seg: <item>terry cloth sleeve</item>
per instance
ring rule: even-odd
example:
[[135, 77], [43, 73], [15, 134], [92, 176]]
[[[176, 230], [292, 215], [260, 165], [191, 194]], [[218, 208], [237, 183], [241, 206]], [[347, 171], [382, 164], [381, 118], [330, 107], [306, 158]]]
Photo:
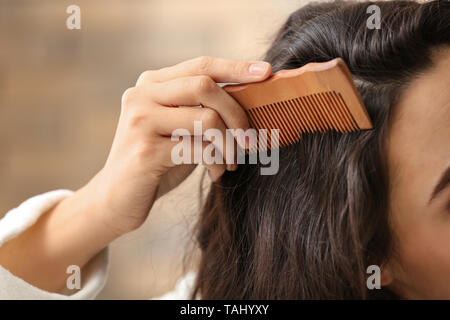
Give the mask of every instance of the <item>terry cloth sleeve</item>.
[[[74, 293], [67, 289], [58, 293], [49, 292], [38, 288], [28, 283], [22, 279], [16, 276], [0, 265], [0, 299], [43, 299], [52, 300], [75, 299], [94, 299], [103, 287], [106, 281], [108, 272], [109, 250], [107, 246], [88, 262], [83, 268], [82, 272], [84, 284], [82, 288]], [[16, 208], [9, 211], [0, 221], [0, 247], [6, 242], [15, 237], [35, 223], [40, 216], [63, 199], [73, 193], [73, 191], [67, 190], [56, 190], [35, 196], [25, 201]]]
[[[155, 300], [186, 300], [190, 299], [190, 296], [194, 286], [196, 277], [196, 271], [190, 271], [178, 279], [173, 290], [162, 295], [158, 297], [152, 298]], [[199, 296], [196, 296], [196, 299], [199, 299]]]

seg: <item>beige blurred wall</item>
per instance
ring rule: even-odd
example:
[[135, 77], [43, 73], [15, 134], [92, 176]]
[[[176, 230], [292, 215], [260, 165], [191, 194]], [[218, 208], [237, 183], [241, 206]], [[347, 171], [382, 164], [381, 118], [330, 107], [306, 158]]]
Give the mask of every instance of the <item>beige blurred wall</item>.
[[[165, 0], [94, 0], [71, 1], [55, 0], [0, 0], [0, 216], [30, 196], [58, 188], [76, 189], [83, 185], [102, 167], [111, 145], [120, 108], [120, 99], [123, 91], [133, 85], [141, 71], [168, 66], [193, 57], [204, 55], [243, 60], [256, 59], [262, 56], [271, 38], [290, 13], [307, 1], [299, 0]], [[201, 169], [197, 171], [177, 189], [155, 204], [149, 219], [142, 228], [115, 241], [111, 246], [111, 265], [109, 281], [99, 298], [151, 298], [171, 289], [180, 272], [181, 258], [184, 253], [184, 244], [189, 238], [189, 228], [199, 211], [198, 192]], [[81, 7], [81, 30], [68, 30], [65, 23], [68, 16], [66, 9], [71, 3]]]

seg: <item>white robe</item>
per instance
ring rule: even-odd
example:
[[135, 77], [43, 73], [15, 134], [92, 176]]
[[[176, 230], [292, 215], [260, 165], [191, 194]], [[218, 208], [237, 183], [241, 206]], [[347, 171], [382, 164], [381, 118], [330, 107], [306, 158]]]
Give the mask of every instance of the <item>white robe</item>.
[[[107, 281], [109, 261], [108, 247], [106, 247], [88, 262], [83, 268], [82, 272], [84, 279], [83, 287], [75, 293], [73, 293], [66, 289], [58, 293], [49, 292], [36, 287], [16, 276], [0, 265], [0, 299], [49, 299], [53, 300], [66, 299], [95, 299]], [[74, 193], [69, 190], [55, 190], [39, 195], [35, 196], [25, 201], [16, 208], [9, 211], [0, 221], [0, 247], [5, 243], [21, 233], [35, 223], [42, 214], [64, 198]], [[188, 299], [195, 279], [196, 273], [191, 271], [179, 278], [175, 286], [174, 290], [154, 299]]]

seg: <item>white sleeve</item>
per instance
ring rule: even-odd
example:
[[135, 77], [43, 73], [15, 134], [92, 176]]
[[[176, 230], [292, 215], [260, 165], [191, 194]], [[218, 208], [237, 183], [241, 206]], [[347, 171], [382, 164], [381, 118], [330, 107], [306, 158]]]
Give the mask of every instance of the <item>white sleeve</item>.
[[[72, 294], [67, 288], [64, 292], [56, 293], [49, 292], [38, 288], [26, 282], [22, 279], [14, 275], [0, 265], [0, 299], [48, 299], [52, 300], [73, 299], [92, 299], [96, 297], [105, 284], [107, 276], [109, 260], [108, 247], [101, 251], [86, 264], [82, 270], [83, 280], [83, 288]], [[9, 240], [15, 237], [35, 223], [42, 214], [64, 198], [74, 193], [69, 190], [55, 190], [31, 198], [22, 203], [18, 207], [11, 210], [0, 220], [0, 247]]]
[[[197, 275], [195, 271], [190, 271], [178, 279], [173, 290], [162, 295], [152, 299], [157, 300], [187, 300], [191, 299], [190, 295], [191, 295], [195, 282], [196, 276]], [[199, 296], [197, 294], [196, 299], [199, 299]]]

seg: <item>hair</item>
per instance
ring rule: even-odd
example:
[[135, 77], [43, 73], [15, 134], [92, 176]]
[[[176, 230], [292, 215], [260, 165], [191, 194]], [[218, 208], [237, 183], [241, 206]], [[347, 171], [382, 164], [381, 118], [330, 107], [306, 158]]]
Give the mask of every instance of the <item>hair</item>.
[[[227, 171], [218, 182], [212, 184], [194, 233], [201, 251], [201, 256], [192, 298], [200, 294], [202, 299], [343, 299], [398, 298], [396, 294], [384, 286], [381, 290], [368, 290], [366, 268], [373, 264], [383, 266], [395, 251], [394, 239], [389, 222], [389, 180], [385, 142], [392, 113], [401, 93], [410, 82], [433, 65], [432, 52], [435, 48], [450, 44], [450, 2], [437, 0], [423, 3], [412, 1], [385, 1], [367, 2], [343, 1], [311, 3], [292, 13], [277, 33], [263, 60], [271, 63], [274, 72], [283, 69], [298, 68], [310, 62], [324, 62], [340, 56], [346, 62], [374, 125], [373, 130], [341, 134], [333, 131], [303, 135], [297, 143], [280, 149], [280, 169], [276, 175], [269, 176], [259, 175], [261, 165], [241, 165], [235, 172]], [[369, 15], [366, 10], [373, 3], [381, 9], [381, 29], [369, 29], [366, 24]]]

